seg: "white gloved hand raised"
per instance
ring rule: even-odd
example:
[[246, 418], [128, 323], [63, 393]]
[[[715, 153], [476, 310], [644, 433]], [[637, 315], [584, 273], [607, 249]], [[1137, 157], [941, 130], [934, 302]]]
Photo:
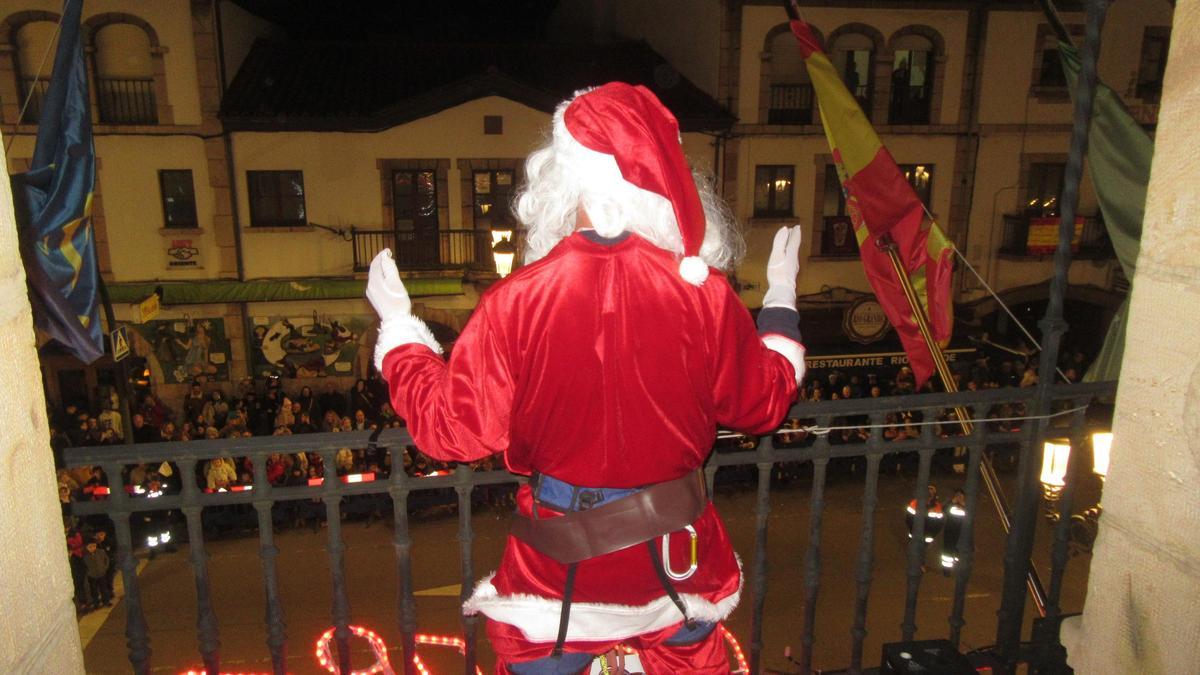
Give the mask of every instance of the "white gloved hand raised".
[[411, 315], [412, 303], [401, 279], [390, 249], [385, 248], [371, 261], [365, 295], [382, 321], [386, 322], [390, 319], [406, 317]]
[[792, 227], [783, 227], [776, 234], [767, 267], [768, 289], [763, 299], [763, 308], [774, 307], [796, 310], [796, 282], [799, 269], [799, 259], [798, 254], [802, 236], [802, 229], [800, 225]]

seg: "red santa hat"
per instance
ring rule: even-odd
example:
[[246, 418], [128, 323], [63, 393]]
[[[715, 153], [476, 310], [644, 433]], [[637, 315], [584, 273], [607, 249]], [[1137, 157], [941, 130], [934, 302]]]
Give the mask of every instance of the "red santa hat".
[[683, 151], [676, 118], [647, 88], [620, 82], [612, 82], [577, 95], [556, 118], [554, 133], [558, 142], [576, 142], [591, 151], [613, 157], [624, 181], [636, 187], [661, 196], [670, 202], [681, 236], [684, 256], [679, 267], [680, 275], [690, 283], [700, 286], [708, 276], [708, 267], [698, 255], [704, 238], [706, 222], [702, 204]]

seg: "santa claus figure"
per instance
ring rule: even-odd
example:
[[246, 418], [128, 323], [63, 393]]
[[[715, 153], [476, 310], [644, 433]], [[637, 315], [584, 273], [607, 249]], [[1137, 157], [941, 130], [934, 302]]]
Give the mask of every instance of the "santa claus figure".
[[721, 271], [733, 269], [743, 248], [728, 211], [686, 165], [675, 117], [644, 87], [613, 83], [580, 93], [560, 106], [554, 115], [552, 139], [529, 157], [516, 211], [527, 229], [526, 265], [485, 292], [447, 363], [427, 326], [416, 316], [388, 250], [372, 262], [366, 295], [382, 319], [375, 363], [388, 382], [392, 401], [422, 452], [439, 460], [469, 462], [502, 451], [509, 471], [530, 477], [518, 494], [518, 508], [499, 570], [481, 581], [463, 610], [488, 616], [488, 636], [498, 658], [497, 673], [576, 673], [594, 658], [622, 642], [638, 650], [648, 673], [728, 673], [728, 656], [716, 625], [736, 607], [742, 586], [742, 570], [707, 493], [701, 468], [711, 450], [718, 426], [760, 435], [778, 427], [794, 399], [805, 365], [795, 304], [800, 227], [779, 230], [768, 264], [769, 289], [756, 325]]

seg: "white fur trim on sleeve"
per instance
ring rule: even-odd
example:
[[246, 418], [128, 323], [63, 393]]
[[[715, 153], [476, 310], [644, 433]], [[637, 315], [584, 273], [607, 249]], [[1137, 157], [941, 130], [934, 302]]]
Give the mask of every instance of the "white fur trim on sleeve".
[[402, 345], [415, 343], [425, 345], [439, 355], [443, 353], [441, 347], [426, 324], [420, 319], [412, 315], [406, 315], [391, 318], [381, 322], [374, 354], [374, 363], [377, 370], [383, 375], [383, 361], [386, 355], [393, 349]]
[[[664, 595], [644, 605], [626, 605], [590, 602], [572, 602], [566, 640], [570, 642], [620, 640], [670, 627], [683, 619], [679, 610], [668, 596]], [[522, 594], [502, 596], [491, 582], [494, 575], [489, 575], [478, 583], [472, 596], [462, 605], [466, 614], [481, 613], [493, 620], [517, 626], [530, 642], [539, 643], [556, 642], [561, 612], [561, 600]], [[728, 617], [738, 604], [744, 579], [739, 570], [739, 585], [737, 591], [715, 603], [694, 594], [681, 593], [680, 598], [687, 608], [689, 618], [703, 622], [718, 622]]]
[[795, 378], [797, 385], [802, 381], [805, 371], [805, 348], [798, 342], [778, 334], [768, 334], [761, 337], [763, 344], [770, 350], [780, 354], [792, 364], [795, 372]]

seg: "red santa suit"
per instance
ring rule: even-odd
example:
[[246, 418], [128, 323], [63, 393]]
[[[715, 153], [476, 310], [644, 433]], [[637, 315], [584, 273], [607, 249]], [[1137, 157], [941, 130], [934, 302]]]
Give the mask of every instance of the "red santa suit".
[[[711, 451], [717, 426], [758, 434], [777, 428], [795, 398], [803, 361], [795, 309], [769, 308], [760, 313], [759, 330], [724, 276], [712, 269], [702, 285], [681, 278], [679, 257], [632, 233], [606, 239], [586, 230], [563, 239], [545, 257], [516, 271], [486, 291], [446, 362], [427, 330], [414, 316], [383, 326], [377, 356], [394, 405], [423, 453], [443, 461], [472, 461], [501, 451], [511, 472], [601, 495], [620, 497], [630, 489], [681, 479], [701, 467]], [[464, 610], [488, 616], [488, 636], [500, 660], [497, 671], [527, 672], [513, 665], [547, 658], [565, 627], [565, 653], [601, 654], [621, 642], [640, 650], [647, 672], [727, 672], [728, 662], [718, 630], [695, 642], [676, 640], [686, 626], [716, 624], [736, 608], [742, 584], [740, 565], [711, 501], [693, 523], [698, 545], [696, 571], [667, 590], [647, 546], [631, 546], [576, 563], [567, 623], [559, 625], [569, 567], [511, 535], [498, 570], [480, 581]], [[670, 535], [668, 568], [687, 569], [691, 550], [687, 532]], [[518, 493], [518, 512], [527, 517], [534, 511], [533, 487], [525, 484]], [[573, 506], [546, 507], [543, 499], [537, 516], [551, 519]]]
[[[443, 461], [471, 461], [501, 451], [511, 472], [528, 475], [534, 471], [578, 486], [629, 488], [680, 478], [701, 466], [711, 450], [717, 426], [762, 434], [778, 426], [796, 397], [796, 370], [784, 353], [803, 362], [800, 343], [777, 333], [767, 338], [779, 351], [768, 349], [745, 308], [724, 277], [714, 272], [702, 286], [693, 286], [678, 276], [676, 257], [633, 234], [616, 243], [593, 241], [579, 232], [560, 243], [549, 255], [491, 287], [456, 343], [449, 363], [424, 344], [405, 344], [388, 352], [382, 363], [393, 402], [423, 453]], [[684, 619], [661, 587], [645, 549], [636, 546], [582, 562], [576, 576], [567, 649], [595, 653], [632, 636], [678, 627]], [[522, 660], [546, 655], [555, 640], [566, 567], [511, 536], [498, 572], [480, 583], [466, 607], [521, 630], [489, 629], [496, 652]], [[695, 620], [716, 621], [728, 616], [738, 601], [742, 577], [722, 525], [711, 504], [696, 524], [700, 556], [696, 574], [676, 586]], [[678, 568], [688, 558], [686, 535], [672, 541], [672, 558]], [[528, 484], [518, 493], [519, 508], [528, 516], [532, 502]]]

